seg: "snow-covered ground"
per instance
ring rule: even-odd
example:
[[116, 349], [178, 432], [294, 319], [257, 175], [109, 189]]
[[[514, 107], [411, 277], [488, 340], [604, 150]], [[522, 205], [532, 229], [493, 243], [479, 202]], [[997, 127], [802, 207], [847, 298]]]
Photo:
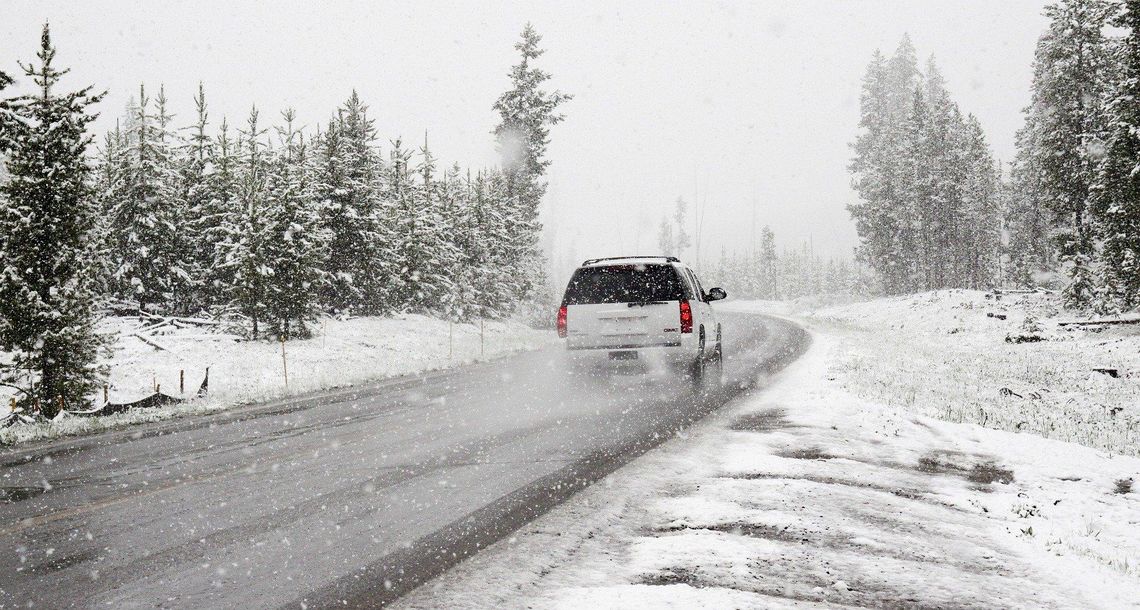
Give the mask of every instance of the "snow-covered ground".
[[[950, 421], [977, 423], [991, 428], [1032, 433], [1124, 454], [1140, 455], [1140, 324], [1096, 327], [1060, 326], [1059, 322], [1083, 319], [1058, 307], [1056, 295], [1006, 294], [999, 299], [980, 291], [948, 290], [807, 311], [799, 316], [810, 326], [837, 336], [843, 348], [831, 368], [844, 387], [861, 396]], [[1031, 337], [1040, 341], [1011, 343], [1007, 339]], [[1115, 378], [1094, 369], [1114, 369], [1119, 376]]]
[[[148, 325], [130, 317], [108, 318], [98, 331], [116, 336], [110, 365], [109, 396], [112, 402], [134, 401], [153, 393], [156, 384], [163, 393], [179, 396], [179, 376], [183, 371], [185, 396], [194, 396], [209, 366], [209, 398], [173, 406], [136, 410], [111, 416], [91, 417], [64, 416], [54, 423], [18, 424], [0, 431], [0, 445], [96, 431], [128, 424], [219, 410], [233, 406], [397, 376], [441, 369], [554, 343], [554, 332], [535, 330], [519, 322], [485, 322], [480, 342], [480, 324], [453, 324], [425, 316], [405, 315], [385, 318], [366, 317], [343, 320], [326, 318], [315, 329], [315, 338], [286, 342], [284, 362], [280, 343], [236, 341], [229, 335], [212, 333], [196, 327], [165, 327], [162, 332], [149, 338], [165, 348], [160, 350], [132, 335]], [[285, 382], [286, 364], [288, 369], [288, 386]]]
[[[1140, 479], [1140, 460], [1077, 444], [921, 415], [907, 401], [868, 400], [853, 393], [862, 386], [839, 374], [850, 360], [851, 337], [829, 325], [818, 325], [809, 354], [757, 392], [733, 402], [708, 419], [579, 494], [570, 501], [403, 599], [404, 607], [711, 607], [1018, 607], [1111, 608], [1136, 607], [1140, 589], [1140, 490], [1130, 491], [1130, 482]], [[868, 315], [883, 315], [880, 307], [868, 306]]]

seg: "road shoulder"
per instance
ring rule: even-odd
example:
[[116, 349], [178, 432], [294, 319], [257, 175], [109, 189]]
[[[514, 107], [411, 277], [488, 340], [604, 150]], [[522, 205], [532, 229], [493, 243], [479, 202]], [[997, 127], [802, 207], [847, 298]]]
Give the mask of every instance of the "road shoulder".
[[[817, 334], [809, 354], [761, 389], [739, 399], [680, 436], [621, 469], [496, 545], [402, 599], [402, 607], [766, 607], [830, 605], [878, 606], [1121, 607], [1138, 598], [1140, 587], [1127, 533], [1140, 515], [1136, 494], [1114, 494], [1113, 481], [1140, 470], [1140, 460], [1106, 454], [1072, 444], [921, 417], [852, 397], [827, 376], [836, 342]], [[1119, 546], [1096, 543], [1118, 534], [1125, 539]]]

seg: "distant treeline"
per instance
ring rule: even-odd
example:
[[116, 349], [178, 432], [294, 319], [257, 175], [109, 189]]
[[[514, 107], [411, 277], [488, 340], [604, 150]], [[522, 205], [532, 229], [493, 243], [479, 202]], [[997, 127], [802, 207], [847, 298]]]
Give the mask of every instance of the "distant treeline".
[[710, 284], [725, 287], [733, 298], [773, 300], [787, 300], [820, 295], [867, 296], [873, 288], [873, 280], [866, 267], [843, 258], [823, 258], [816, 254], [807, 243], [796, 249], [785, 249], [778, 251], [774, 232], [768, 227], [763, 227], [758, 244], [744, 252], [732, 252], [722, 249], [719, 259], [711, 266], [705, 265], [703, 280]]

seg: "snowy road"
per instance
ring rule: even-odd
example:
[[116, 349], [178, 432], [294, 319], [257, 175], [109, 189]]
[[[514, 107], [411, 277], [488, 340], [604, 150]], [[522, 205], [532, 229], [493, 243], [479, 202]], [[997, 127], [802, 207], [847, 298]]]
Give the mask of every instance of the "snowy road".
[[[195, 418], [5, 451], [0, 486], [0, 548], [13, 549], [0, 555], [0, 605], [154, 607], [370, 606], [392, 599], [563, 501], [577, 490], [675, 434], [719, 405], [698, 405], [686, 399], [681, 380], [627, 376], [608, 381], [569, 380], [560, 375], [558, 350], [544, 350], [457, 370]], [[787, 321], [740, 313], [726, 319], [726, 372], [734, 387], [785, 365], [807, 345], [807, 335]]]

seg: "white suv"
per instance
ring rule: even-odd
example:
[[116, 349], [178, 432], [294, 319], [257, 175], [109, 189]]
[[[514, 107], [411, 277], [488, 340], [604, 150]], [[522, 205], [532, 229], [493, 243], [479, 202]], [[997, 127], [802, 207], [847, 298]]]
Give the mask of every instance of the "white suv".
[[721, 325], [710, 303], [728, 296], [720, 287], [705, 292], [695, 274], [675, 257], [616, 257], [586, 260], [573, 274], [566, 289], [557, 319], [558, 335], [566, 339], [566, 351], [576, 363], [602, 363], [644, 360], [651, 366], [657, 364], [683, 367], [696, 383], [703, 383], [707, 366], [711, 364], [719, 368], [722, 354], [722, 336]]

